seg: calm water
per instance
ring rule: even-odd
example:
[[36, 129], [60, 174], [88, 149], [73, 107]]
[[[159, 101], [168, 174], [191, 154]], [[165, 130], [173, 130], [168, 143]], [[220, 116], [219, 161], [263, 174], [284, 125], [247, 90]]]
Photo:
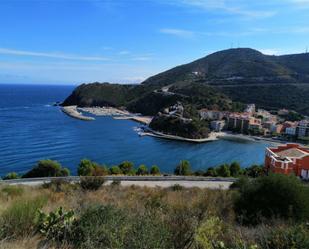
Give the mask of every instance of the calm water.
[[108, 165], [117, 164], [125, 160], [133, 161], [137, 165], [142, 164], [151, 165], [156, 164], [165, 172], [172, 172], [175, 166], [180, 160], [185, 159], [190, 161], [194, 169], [204, 169], [224, 163], [238, 161], [244, 166], [263, 163], [265, 142], [240, 143], [223, 140], [204, 144], [194, 144], [165, 140], [149, 137], [139, 137], [133, 129], [139, 125], [135, 122], [123, 120], [114, 120], [109, 117], [96, 117], [96, 121], [88, 122], [73, 119], [63, 114], [58, 108], [49, 105], [56, 101], [61, 101], [72, 92], [74, 86], [42, 86], [0, 85], [0, 176], [12, 171], [22, 173], [31, 168], [38, 160], [48, 158], [60, 161], [64, 165], [70, 168], [72, 173], [76, 174], [76, 166], [82, 158], [88, 158]]

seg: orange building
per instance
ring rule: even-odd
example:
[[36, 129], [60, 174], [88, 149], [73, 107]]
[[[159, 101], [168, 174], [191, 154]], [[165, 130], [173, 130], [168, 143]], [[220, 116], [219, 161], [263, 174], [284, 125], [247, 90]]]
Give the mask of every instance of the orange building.
[[287, 144], [276, 147], [272, 148], [266, 148], [265, 159], [265, 166], [268, 172], [287, 174], [294, 174], [304, 179], [309, 180], [309, 147], [304, 147], [298, 144]]

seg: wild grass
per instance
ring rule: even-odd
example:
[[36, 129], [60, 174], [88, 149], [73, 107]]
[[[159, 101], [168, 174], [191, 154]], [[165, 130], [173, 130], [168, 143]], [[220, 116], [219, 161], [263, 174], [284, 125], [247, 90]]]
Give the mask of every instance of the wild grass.
[[[237, 197], [237, 190], [217, 190], [193, 188], [181, 188], [177, 187], [169, 188], [152, 188], [132, 186], [126, 187], [119, 185], [104, 185], [96, 191], [88, 191], [83, 189], [78, 185], [62, 182], [54, 182], [50, 184], [38, 187], [4, 186], [0, 188], [0, 242], [0, 248], [14, 249], [19, 248], [58, 248], [69, 249], [74, 248], [93, 249], [97, 248], [168, 249], [264, 249], [309, 248], [309, 230], [305, 223], [296, 223], [291, 220], [269, 219], [255, 226], [244, 226], [238, 222], [234, 209], [235, 197]], [[65, 211], [74, 210], [74, 222], [68, 227], [63, 227], [61, 218], [58, 224], [53, 224], [54, 228], [58, 226], [67, 233], [65, 237], [58, 241], [51, 241], [38, 231], [38, 210], [47, 213], [57, 210], [60, 206]]]

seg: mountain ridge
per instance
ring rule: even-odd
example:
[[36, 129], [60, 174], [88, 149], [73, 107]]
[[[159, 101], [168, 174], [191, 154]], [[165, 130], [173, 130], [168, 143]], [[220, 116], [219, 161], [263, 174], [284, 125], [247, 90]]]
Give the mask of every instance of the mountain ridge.
[[237, 48], [235, 49], [229, 49], [216, 52], [196, 60], [192, 62], [175, 67], [151, 77], [141, 83], [145, 84], [163, 86], [174, 84], [186, 84], [194, 82], [198, 82], [213, 85], [243, 83], [305, 83], [309, 82], [309, 53], [284, 55], [277, 56], [275, 55], [266, 55], [256, 50], [249, 48]]

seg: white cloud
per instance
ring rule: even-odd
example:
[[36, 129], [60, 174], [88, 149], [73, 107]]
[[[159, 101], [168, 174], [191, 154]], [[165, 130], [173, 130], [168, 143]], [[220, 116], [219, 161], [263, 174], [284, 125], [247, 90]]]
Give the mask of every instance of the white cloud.
[[60, 59], [71, 60], [90, 61], [104, 61], [108, 60], [108, 59], [104, 57], [84, 56], [67, 54], [63, 53], [43, 52], [27, 51], [23, 50], [19, 50], [4, 48], [0, 48], [0, 54], [12, 55], [19, 56], [25, 56], [42, 57]]
[[160, 29], [160, 33], [171, 35], [172, 35], [185, 38], [189, 38], [194, 36], [194, 32], [189, 30], [179, 29], [167, 28], [163, 28], [165, 29]]

